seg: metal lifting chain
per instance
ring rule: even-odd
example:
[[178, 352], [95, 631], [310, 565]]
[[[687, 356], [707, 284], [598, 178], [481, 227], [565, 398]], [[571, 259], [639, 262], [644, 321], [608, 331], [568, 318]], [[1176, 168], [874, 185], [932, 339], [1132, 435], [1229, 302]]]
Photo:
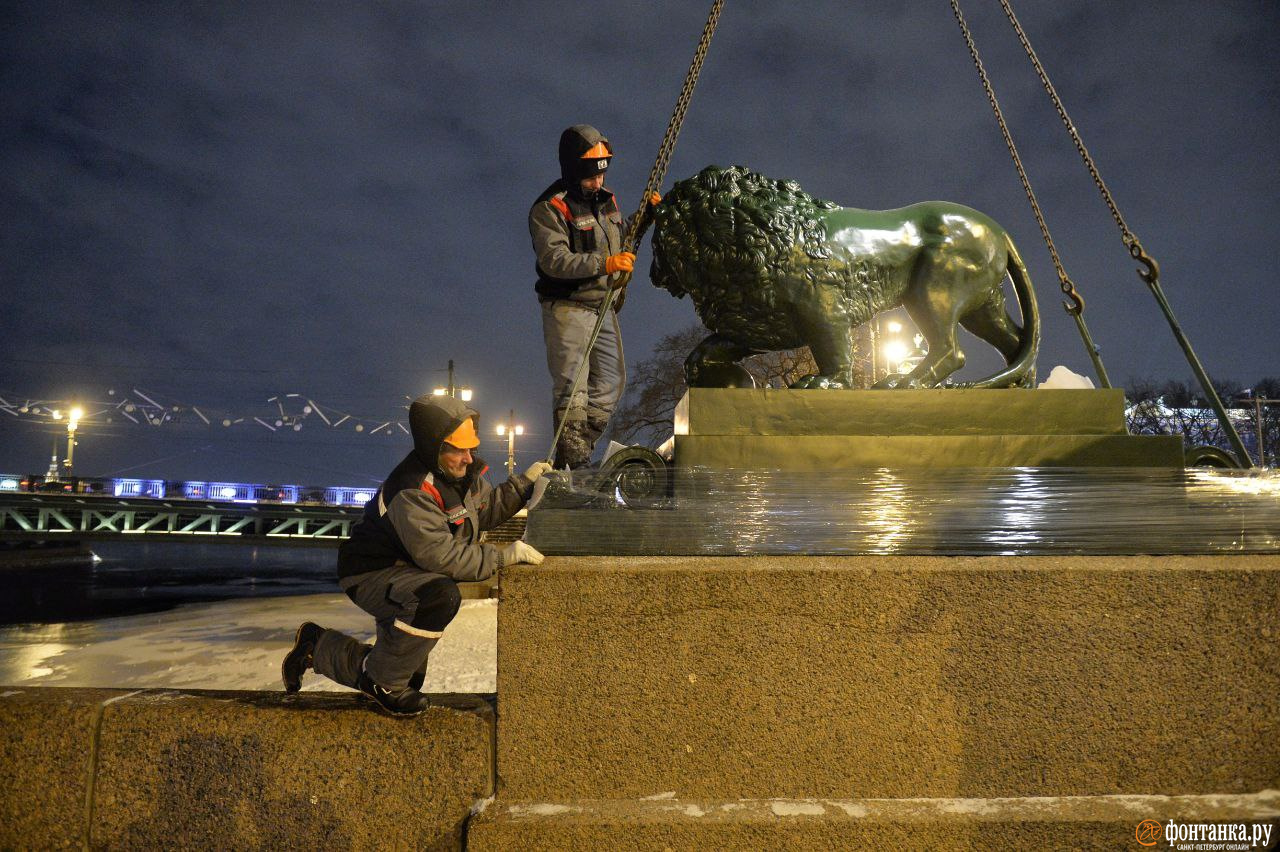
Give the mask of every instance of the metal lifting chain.
[[1090, 174], [1121, 231], [1123, 240], [1135, 258], [1146, 257], [1137, 238], [1128, 227], [1112, 197], [1082, 139], [1066, 111], [1064, 106], [1018, 20], [1008, 0], [999, 1], [1032, 65], [1072, 139]]
[[[713, 0], [712, 6], [658, 153], [647, 180], [636, 215], [631, 218], [621, 246], [622, 251], [633, 252], [651, 220], [648, 214], [649, 197], [657, 191], [663, 180], [689, 104], [725, 0]], [[626, 272], [615, 287], [609, 289], [599, 309], [597, 319], [564, 400], [566, 408], [578, 391], [593, 349], [604, 323], [616, 301], [619, 311], [624, 300], [625, 288], [631, 279], [631, 272]], [[546, 460], [552, 460], [567, 418], [562, 417], [557, 425]]]
[[996, 96], [958, 1], [949, 0], [952, 8], [1009, 152], [1058, 275], [1062, 292], [1069, 301], [1063, 303], [1064, 309], [1075, 321], [1085, 347], [1092, 361], [1102, 387], [1109, 388], [1111, 384], [1097, 347], [1093, 341], [1083, 317], [1085, 302], [1064, 268], [1015, 144], [1004, 118]]
[[[1123, 241], [1131, 256], [1144, 267], [1136, 272], [1148, 286], [1163, 312], [1177, 341], [1182, 349], [1242, 467], [1252, 468], [1252, 462], [1212, 383], [1175, 316], [1160, 286], [1158, 262], [1145, 251], [1138, 238], [1129, 228], [1081, 138], [1016, 16], [1009, 0], [999, 1], [1033, 67], [1052, 102], [1120, 230]], [[952, 0], [953, 9], [960, 15], [956, 2]]]
[[651, 221], [647, 214], [649, 197], [658, 191], [664, 178], [690, 101], [721, 12], [724, 0], [714, 0], [713, 4], [667, 128], [657, 156], [649, 174], [636, 215], [631, 218], [629, 226], [622, 242], [622, 251], [633, 252]]

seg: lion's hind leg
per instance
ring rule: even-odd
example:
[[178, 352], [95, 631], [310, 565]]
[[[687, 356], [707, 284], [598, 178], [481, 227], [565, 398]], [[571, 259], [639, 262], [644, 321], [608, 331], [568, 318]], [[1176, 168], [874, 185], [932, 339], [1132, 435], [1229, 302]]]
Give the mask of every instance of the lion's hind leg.
[[906, 377], [890, 377], [876, 384], [875, 388], [924, 388], [935, 387], [964, 366], [965, 356], [957, 342], [957, 306], [951, 296], [951, 291], [937, 292], [936, 280], [929, 285], [910, 290], [902, 303], [928, 345], [928, 353]]
[[997, 296], [983, 303], [960, 319], [961, 325], [971, 333], [990, 344], [1000, 352], [1008, 366], [1017, 357], [1020, 345], [1021, 330], [1009, 315], [1004, 306], [1003, 294], [997, 291]]

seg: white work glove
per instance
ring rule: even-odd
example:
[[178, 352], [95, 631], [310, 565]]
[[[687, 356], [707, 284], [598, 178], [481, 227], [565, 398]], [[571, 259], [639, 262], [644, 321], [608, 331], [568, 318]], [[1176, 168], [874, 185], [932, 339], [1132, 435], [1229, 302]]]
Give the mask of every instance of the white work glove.
[[535, 482], [544, 475], [554, 470], [553, 466], [549, 463], [545, 461], [538, 461], [529, 467], [523, 474], [530, 482]]
[[505, 546], [501, 551], [503, 567], [519, 563], [527, 563], [539, 566], [544, 560], [544, 556], [534, 548], [520, 539]]

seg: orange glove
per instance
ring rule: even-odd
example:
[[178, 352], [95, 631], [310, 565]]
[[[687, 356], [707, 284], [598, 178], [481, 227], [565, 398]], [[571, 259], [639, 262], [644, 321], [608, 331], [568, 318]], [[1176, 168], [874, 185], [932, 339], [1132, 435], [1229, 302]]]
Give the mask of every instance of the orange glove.
[[656, 206], [662, 201], [663, 197], [660, 193], [655, 192], [650, 195], [649, 200], [649, 204], [652, 206]]
[[620, 252], [620, 253], [607, 257], [605, 268], [606, 274], [611, 275], [621, 272], [629, 272], [633, 271], [636, 254], [629, 252]]

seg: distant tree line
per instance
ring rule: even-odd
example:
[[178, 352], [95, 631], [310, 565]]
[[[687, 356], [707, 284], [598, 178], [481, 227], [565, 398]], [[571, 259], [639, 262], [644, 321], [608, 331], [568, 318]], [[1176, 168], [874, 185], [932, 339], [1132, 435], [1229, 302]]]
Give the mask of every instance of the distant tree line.
[[[1131, 381], [1126, 389], [1126, 421], [1130, 434], [1159, 434], [1182, 435], [1185, 446], [1210, 445], [1230, 451], [1231, 447], [1223, 429], [1199, 385], [1176, 380], [1139, 379]], [[1216, 381], [1214, 386], [1254, 463], [1259, 463], [1259, 437], [1265, 453], [1266, 466], [1275, 466], [1280, 455], [1280, 378], [1266, 377], [1247, 387], [1232, 380]], [[1271, 400], [1260, 405], [1254, 401]]]

